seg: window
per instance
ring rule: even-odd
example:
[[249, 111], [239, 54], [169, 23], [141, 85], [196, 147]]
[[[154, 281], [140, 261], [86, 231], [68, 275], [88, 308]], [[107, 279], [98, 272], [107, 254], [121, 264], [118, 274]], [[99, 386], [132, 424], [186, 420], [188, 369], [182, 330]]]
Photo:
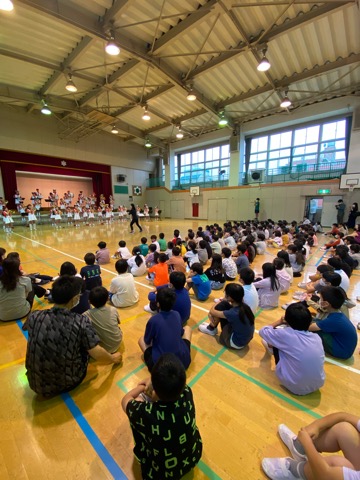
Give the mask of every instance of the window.
[[284, 172], [283, 166], [288, 171], [315, 171], [332, 169], [343, 169], [346, 165], [347, 119], [342, 119], [298, 127], [281, 132], [272, 133], [268, 135], [251, 138], [250, 153], [248, 160], [248, 170], [267, 169], [267, 175], [274, 175]]
[[175, 164], [174, 173], [176, 185], [195, 185], [225, 180], [227, 180], [229, 175], [230, 161], [230, 149], [229, 144], [224, 144], [220, 145], [214, 145], [194, 151], [181, 153], [175, 157]]

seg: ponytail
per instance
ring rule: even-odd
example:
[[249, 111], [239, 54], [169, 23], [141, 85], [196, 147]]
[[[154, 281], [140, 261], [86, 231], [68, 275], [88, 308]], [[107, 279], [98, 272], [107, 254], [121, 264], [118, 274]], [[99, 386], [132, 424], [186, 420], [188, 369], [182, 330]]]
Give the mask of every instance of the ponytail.
[[140, 267], [140, 266], [144, 261], [141, 255], [141, 252], [140, 251], [136, 251], [135, 256], [135, 260], [134, 258], [135, 264], [138, 266], [136, 267]]

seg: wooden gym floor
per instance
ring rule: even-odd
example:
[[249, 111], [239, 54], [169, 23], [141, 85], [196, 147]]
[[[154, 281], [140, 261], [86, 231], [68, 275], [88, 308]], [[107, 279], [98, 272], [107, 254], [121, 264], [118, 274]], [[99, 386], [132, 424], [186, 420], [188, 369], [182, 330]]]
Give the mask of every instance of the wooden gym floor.
[[[1, 391], [0, 479], [140, 479], [140, 470], [133, 458], [133, 441], [128, 421], [121, 408], [121, 396], [149, 374], [142, 362], [137, 342], [145, 327], [149, 315], [143, 311], [150, 288], [145, 277], [136, 279], [140, 300], [138, 306], [119, 310], [124, 338], [122, 349], [124, 358], [123, 367], [115, 367], [90, 363], [86, 380], [74, 391], [50, 400], [39, 400], [28, 386], [24, 365], [26, 339], [21, 329], [22, 322], [0, 323], [0, 373]], [[214, 299], [222, 293], [214, 291], [206, 303], [200, 303], [194, 300], [189, 325], [193, 328], [192, 349], [192, 363], [188, 371], [188, 382], [193, 389], [199, 427], [204, 443], [203, 457], [193, 475], [194, 479], [265, 479], [259, 463], [264, 456], [284, 456], [288, 454], [276, 434], [278, 423], [285, 423], [296, 432], [302, 425], [331, 412], [343, 410], [355, 413], [360, 411], [359, 379], [360, 361], [358, 348], [351, 360], [345, 362], [327, 358], [325, 366], [326, 382], [321, 391], [302, 397], [294, 396], [281, 387], [274, 373], [274, 361], [266, 354], [257, 333], [248, 348], [239, 352], [229, 351], [218, 344], [215, 338], [201, 334], [197, 329], [198, 325], [207, 319], [207, 313]], [[24, 227], [17, 227], [12, 235], [1, 234], [0, 246], [20, 253], [22, 265], [25, 271], [56, 275], [63, 261], [72, 261], [79, 270], [85, 253], [96, 250], [99, 240], [106, 240], [112, 254], [116, 249], [119, 239], [125, 239], [130, 249], [140, 241], [141, 234], [130, 235], [128, 222], [102, 226], [56, 229], [40, 225], [35, 233]], [[152, 233], [165, 232], [165, 239], [171, 239], [174, 228], [179, 228], [183, 237], [189, 228], [205, 225], [205, 221], [164, 220], [156, 222], [143, 223], [144, 234], [149, 240]], [[259, 311], [256, 320], [257, 330], [285, 313], [280, 307], [272, 311]], [[313, 271], [323, 258], [323, 252], [314, 247], [305, 271]], [[102, 268], [103, 285], [108, 287], [114, 274], [114, 259], [110, 264]], [[351, 279], [350, 297], [360, 296], [359, 271], [355, 271]], [[255, 270], [260, 271], [262, 263], [272, 260], [274, 253], [270, 249], [268, 254], [256, 257]], [[360, 319], [360, 302], [351, 312], [351, 320], [356, 324]], [[285, 304], [297, 288], [295, 279], [290, 294], [281, 297], [280, 304]], [[47, 301], [35, 300], [34, 309], [48, 308]]]

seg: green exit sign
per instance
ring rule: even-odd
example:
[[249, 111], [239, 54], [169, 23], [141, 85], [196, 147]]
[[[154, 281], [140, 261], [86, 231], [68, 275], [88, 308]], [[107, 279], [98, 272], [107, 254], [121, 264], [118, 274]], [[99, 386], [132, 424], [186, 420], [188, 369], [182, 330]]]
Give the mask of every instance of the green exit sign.
[[318, 191], [317, 189], [317, 194], [326, 195], [324, 194], [329, 194], [331, 193], [331, 189], [319, 189]]

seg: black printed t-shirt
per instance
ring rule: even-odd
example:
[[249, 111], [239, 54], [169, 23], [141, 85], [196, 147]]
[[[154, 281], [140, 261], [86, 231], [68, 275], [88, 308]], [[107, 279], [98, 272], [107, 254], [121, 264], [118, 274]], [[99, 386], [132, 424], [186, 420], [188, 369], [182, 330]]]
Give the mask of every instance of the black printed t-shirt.
[[178, 401], [174, 402], [164, 402], [160, 401], [152, 403], [133, 400], [128, 403], [126, 411], [129, 418], [135, 442], [134, 453], [141, 466], [143, 479], [150, 480], [164, 480], [168, 478], [175, 480], [180, 478], [196, 466], [202, 455], [202, 440], [196, 424], [195, 413], [195, 407], [190, 387], [186, 386]]
[[80, 273], [81, 277], [85, 280], [86, 288], [86, 290], [90, 290], [89, 291], [93, 288], [97, 286], [102, 286], [101, 271], [100, 266], [98, 265], [88, 265], [81, 268]]
[[24, 328], [28, 330], [28, 341], [26, 357], [26, 365], [28, 381], [31, 389], [37, 393], [45, 395], [55, 395], [75, 388], [85, 378], [89, 358], [88, 351], [96, 346], [100, 341], [88, 317], [74, 313], [64, 308], [55, 307], [50, 309], [32, 312], [25, 323]]

